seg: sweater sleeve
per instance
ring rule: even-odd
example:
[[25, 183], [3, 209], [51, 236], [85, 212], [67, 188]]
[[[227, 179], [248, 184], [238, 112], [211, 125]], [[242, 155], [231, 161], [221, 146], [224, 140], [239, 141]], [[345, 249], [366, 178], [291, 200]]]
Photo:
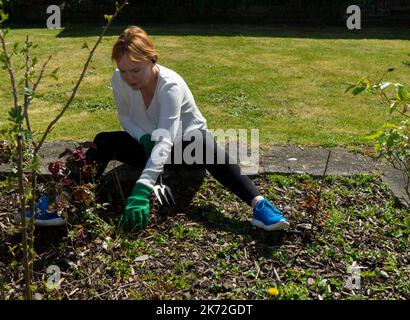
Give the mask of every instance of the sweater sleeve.
[[118, 74], [114, 74], [111, 81], [111, 85], [113, 90], [114, 97], [117, 107], [117, 115], [121, 125], [124, 130], [128, 133], [135, 139], [139, 141], [140, 137], [146, 133], [130, 119], [129, 112], [129, 105], [126, 101], [121, 93], [120, 86], [118, 79]]
[[183, 99], [183, 89], [176, 83], [167, 83], [161, 90], [158, 95], [160, 107], [158, 129], [153, 132], [152, 139], [156, 141], [155, 145], [143, 171], [138, 181], [137, 182], [142, 183], [152, 188], [153, 188], [159, 175], [163, 172], [163, 168], [171, 153], [172, 147], [178, 132], [180, 124], [181, 111], [181, 107]]

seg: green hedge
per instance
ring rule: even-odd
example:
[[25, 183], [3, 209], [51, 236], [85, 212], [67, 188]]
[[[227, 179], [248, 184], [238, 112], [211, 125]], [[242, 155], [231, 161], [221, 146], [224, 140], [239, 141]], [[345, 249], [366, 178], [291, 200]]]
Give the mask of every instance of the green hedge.
[[[352, 1], [336, 0], [128, 0], [129, 5], [121, 15], [121, 21], [126, 22], [239, 22], [283, 22], [290, 23], [307, 21], [322, 22], [341, 21], [344, 17], [347, 6]], [[58, 4], [62, 9], [64, 22], [80, 22], [103, 21], [103, 15], [112, 12], [115, 7], [115, 0], [14, 0], [8, 9], [12, 21], [19, 22], [44, 22], [47, 17], [46, 8], [52, 4]], [[355, 0], [355, 4], [370, 6], [375, 4], [378, 0]], [[121, 4], [122, 0], [118, 0]]]

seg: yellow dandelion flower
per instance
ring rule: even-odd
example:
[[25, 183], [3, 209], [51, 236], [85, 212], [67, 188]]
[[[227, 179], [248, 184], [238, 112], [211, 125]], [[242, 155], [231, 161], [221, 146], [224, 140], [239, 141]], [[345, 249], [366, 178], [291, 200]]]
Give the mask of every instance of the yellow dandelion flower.
[[279, 294], [279, 290], [276, 288], [269, 288], [268, 291], [269, 294], [273, 296], [278, 296]]

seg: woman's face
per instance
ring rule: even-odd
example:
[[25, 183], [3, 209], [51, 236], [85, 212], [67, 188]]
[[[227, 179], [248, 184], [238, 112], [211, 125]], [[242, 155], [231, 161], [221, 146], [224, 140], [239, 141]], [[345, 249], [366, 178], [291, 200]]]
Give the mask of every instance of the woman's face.
[[123, 55], [117, 62], [117, 66], [120, 71], [120, 74], [123, 80], [135, 90], [143, 88], [149, 84], [151, 78], [153, 66], [151, 62], [143, 61], [132, 61], [127, 55]]

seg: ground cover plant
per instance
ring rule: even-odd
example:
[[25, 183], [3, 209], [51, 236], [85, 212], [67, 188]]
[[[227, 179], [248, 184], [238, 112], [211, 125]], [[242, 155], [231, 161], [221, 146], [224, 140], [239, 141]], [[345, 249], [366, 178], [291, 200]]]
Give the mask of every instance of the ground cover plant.
[[[151, 225], [139, 234], [131, 235], [118, 232], [114, 209], [101, 203], [98, 210], [85, 210], [71, 213], [70, 224], [67, 228], [53, 229], [36, 229], [37, 255], [34, 271], [34, 298], [41, 299], [301, 299], [410, 299], [409, 246], [410, 218], [409, 211], [397, 202], [389, 189], [378, 176], [361, 174], [349, 177], [327, 176], [324, 181], [321, 204], [318, 215], [315, 241], [305, 241], [302, 236], [305, 229], [310, 227], [313, 208], [312, 201], [319, 185], [318, 179], [308, 175], [284, 175], [268, 174], [252, 178], [257, 186], [288, 215], [292, 228], [284, 233], [261, 232], [250, 225], [250, 209], [208, 175], [191, 205], [186, 210], [168, 215], [160, 215], [158, 203], [153, 200]], [[0, 237], [1, 267], [5, 285], [3, 294], [6, 299], [20, 298], [23, 283], [15, 249], [19, 239], [14, 230], [11, 213], [16, 202], [16, 193], [1, 194]], [[49, 289], [47, 282], [50, 276], [46, 271], [50, 265], [56, 265], [61, 269], [60, 290]], [[349, 268], [354, 263], [361, 267], [360, 289], [352, 289], [348, 286]], [[185, 191], [176, 189], [174, 193]]]

